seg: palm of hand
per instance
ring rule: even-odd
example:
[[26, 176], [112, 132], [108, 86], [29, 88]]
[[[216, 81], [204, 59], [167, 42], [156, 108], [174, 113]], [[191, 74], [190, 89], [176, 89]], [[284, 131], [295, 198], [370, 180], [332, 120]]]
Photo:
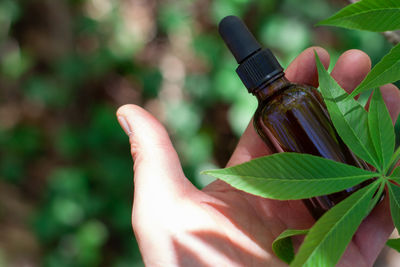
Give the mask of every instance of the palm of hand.
[[[164, 129], [153, 117], [143, 110], [134, 106], [124, 106], [118, 112], [119, 118], [123, 117], [126, 121], [120, 123], [125, 126], [130, 137], [132, 153], [135, 163], [135, 190], [132, 221], [135, 234], [146, 266], [287, 266], [272, 253], [271, 242], [285, 229], [305, 229], [311, 227], [314, 221], [301, 201], [277, 201], [254, 196], [235, 189], [221, 181], [215, 181], [201, 191], [197, 190], [184, 176], [177, 156]], [[383, 200], [363, 223], [340, 261], [340, 266], [371, 266], [393, 228], [390, 219], [388, 202]], [[369, 59], [365, 54], [353, 50], [342, 55], [331, 74], [345, 89], [352, 90], [363, 78], [370, 69]], [[267, 148], [257, 135], [250, 124], [243, 135], [228, 165], [235, 165], [269, 153]], [[313, 53], [313, 49], [308, 49], [299, 56], [287, 70], [286, 75], [290, 80], [315, 86], [317, 80]], [[384, 98], [390, 98], [393, 102], [387, 102], [392, 117], [396, 117], [400, 110], [398, 103], [400, 95], [392, 84], [383, 90]], [[330, 56], [323, 50], [318, 48], [317, 52], [326, 66]], [[293, 238], [295, 247], [301, 245], [301, 238]], [[356, 60], [358, 64], [349, 70], [345, 67]]]

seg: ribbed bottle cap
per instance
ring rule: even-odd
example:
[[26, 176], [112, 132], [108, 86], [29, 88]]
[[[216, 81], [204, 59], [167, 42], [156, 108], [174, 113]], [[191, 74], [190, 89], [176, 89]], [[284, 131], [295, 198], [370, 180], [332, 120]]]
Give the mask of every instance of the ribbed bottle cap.
[[269, 49], [261, 49], [261, 45], [257, 41], [244, 23], [237, 16], [227, 16], [219, 23], [219, 33], [234, 56], [239, 64], [240, 64], [236, 71], [249, 92], [252, 93], [262, 84], [278, 77], [283, 76], [283, 69], [275, 57]]

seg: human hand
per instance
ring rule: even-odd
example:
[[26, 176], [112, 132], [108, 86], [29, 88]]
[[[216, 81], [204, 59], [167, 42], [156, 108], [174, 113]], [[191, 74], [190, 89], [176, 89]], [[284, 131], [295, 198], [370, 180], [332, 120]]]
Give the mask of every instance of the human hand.
[[[127, 105], [120, 108], [117, 113], [120, 124], [129, 136], [134, 164], [134, 197], [132, 217], [132, 224], [145, 265], [147, 266], [287, 266], [272, 253], [271, 243], [280, 233], [287, 229], [305, 229], [313, 226], [314, 220], [301, 201], [280, 201], [262, 198], [237, 190], [219, 179], [201, 190], [196, 189], [184, 175], [178, 157], [164, 128], [153, 116], [138, 106]], [[393, 230], [389, 208], [388, 198], [385, 198], [362, 223], [339, 263], [340, 266], [371, 266]], [[358, 85], [370, 70], [371, 66], [369, 57], [361, 51], [349, 50], [340, 57], [331, 74], [344, 89], [350, 91]], [[286, 70], [286, 77], [293, 82], [311, 85], [317, 88], [318, 80], [314, 55], [314, 48], [326, 68], [329, 64], [329, 54], [322, 48], [314, 47], [306, 50], [297, 57]], [[251, 122], [239, 142], [227, 166], [233, 166], [270, 153], [267, 147], [256, 133]], [[400, 91], [393, 85], [387, 85], [382, 88], [382, 93], [393, 120], [400, 114]], [[302, 238], [293, 238], [295, 249], [300, 246]]]

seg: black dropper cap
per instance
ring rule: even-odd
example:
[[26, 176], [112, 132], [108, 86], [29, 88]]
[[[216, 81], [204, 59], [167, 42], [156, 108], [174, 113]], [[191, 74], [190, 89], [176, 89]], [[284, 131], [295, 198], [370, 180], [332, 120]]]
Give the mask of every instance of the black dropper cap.
[[276, 58], [269, 49], [262, 49], [261, 45], [259, 44], [242, 20], [235, 16], [227, 16], [219, 23], [219, 33], [234, 56], [239, 65], [236, 71], [249, 92], [252, 93], [261, 85], [284, 75], [283, 70]]

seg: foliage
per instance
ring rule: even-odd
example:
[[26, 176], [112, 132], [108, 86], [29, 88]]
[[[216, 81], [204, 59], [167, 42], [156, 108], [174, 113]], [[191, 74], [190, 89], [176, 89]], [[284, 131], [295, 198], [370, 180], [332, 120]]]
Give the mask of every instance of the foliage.
[[363, 182], [376, 176], [376, 173], [368, 171], [349, 165], [307, 154], [294, 153], [289, 152], [275, 154], [265, 157], [258, 158], [245, 163], [228, 168], [217, 170], [206, 171], [203, 173], [218, 177], [234, 187], [252, 194], [267, 198], [283, 200], [289, 200], [309, 198], [337, 192], [351, 187]]
[[303, 230], [287, 229], [278, 236], [274, 241], [272, 245], [272, 248], [274, 252], [278, 257], [284, 261], [289, 264], [293, 261], [295, 255], [291, 237], [299, 235], [304, 235], [308, 234], [309, 230], [307, 229]]
[[[133, 103], [146, 107], [167, 125], [183, 162], [184, 171], [199, 188], [210, 182], [207, 176], [197, 174], [202, 170], [224, 165], [253, 113], [256, 103], [243, 87], [234, 70], [234, 63], [217, 34], [216, 25], [223, 16], [231, 14], [241, 15], [264, 44], [272, 48], [285, 66], [304, 48], [316, 44], [314, 40], [325, 40], [323, 46], [329, 49], [333, 60], [344, 50], [357, 47], [367, 52], [376, 63], [390, 47], [381, 36], [335, 29], [311, 29], [314, 23], [332, 13], [335, 7], [328, 5], [328, 1], [312, 0], [270, 0], [257, 3], [244, 0], [207, 1], [194, 3], [186, 1], [149, 1], [71, 0], [65, 1], [1, 0], [0, 5], [0, 194], [0, 225], [4, 234], [0, 237], [0, 265], [16, 265], [14, 261], [24, 259], [33, 265], [54, 266], [142, 266], [141, 259], [130, 225], [132, 197], [132, 168], [127, 139], [117, 124], [114, 114], [119, 105]], [[14, 225], [25, 238], [10, 235], [9, 225]], [[7, 235], [15, 242], [7, 242]]]
[[[320, 88], [332, 122], [337, 132], [348, 147], [359, 157], [372, 165], [376, 170], [375, 174], [371, 173], [371, 177], [377, 177], [375, 181], [360, 189], [328, 211], [314, 224], [308, 232], [297, 254], [294, 256], [293, 247], [287, 239], [290, 235], [305, 234], [304, 230], [295, 231], [291, 229], [280, 235], [276, 240], [274, 250], [277, 256], [292, 266], [335, 266], [344, 252], [361, 222], [373, 208], [379, 199], [385, 187], [389, 188], [390, 207], [394, 225], [400, 231], [400, 190], [399, 186], [400, 172], [399, 167], [392, 172], [400, 157], [400, 146], [395, 152], [395, 133], [391, 118], [384, 102], [379, 88], [374, 90], [368, 113], [364, 108], [365, 99], [361, 104], [351, 97], [365, 90], [369, 90], [400, 79], [399, 73], [392, 70], [393, 66], [400, 60], [395, 47], [389, 54], [382, 59], [354, 92], [348, 95], [327, 72], [316, 54], [317, 65]], [[340, 190], [329, 185], [330, 179], [321, 176], [321, 172], [326, 172], [332, 168], [330, 160], [321, 160], [308, 161], [306, 156], [302, 154], [280, 153], [281, 154], [263, 157], [232, 167], [220, 170], [209, 171], [205, 172], [214, 175], [239, 189], [259, 196], [282, 200], [286, 200], [313, 197], [317, 195], [326, 195]], [[359, 20], [357, 16], [380, 5], [384, 5], [388, 10], [393, 11], [399, 7], [397, 2], [388, 0], [379, 3], [369, 0], [363, 0], [344, 9], [332, 18], [326, 20], [322, 23], [351, 28], [356, 28], [348, 21], [357, 22], [357, 28], [375, 30], [374, 24], [386, 19], [381, 10], [376, 20]], [[353, 170], [336, 167], [335, 171], [339, 176], [334, 179], [338, 181], [353, 175]], [[387, 242], [389, 246], [399, 250], [398, 239]], [[382, 30], [392, 30], [392, 26], [388, 24], [380, 24]], [[279, 190], [276, 194], [269, 190], [276, 191], [275, 183], [279, 183]], [[305, 190], [306, 185], [311, 183], [313, 190]], [[284, 245], [275, 246], [280, 243], [284, 240]], [[400, 29], [400, 25], [396, 25], [395, 29]], [[319, 183], [312, 183], [319, 178]]]

